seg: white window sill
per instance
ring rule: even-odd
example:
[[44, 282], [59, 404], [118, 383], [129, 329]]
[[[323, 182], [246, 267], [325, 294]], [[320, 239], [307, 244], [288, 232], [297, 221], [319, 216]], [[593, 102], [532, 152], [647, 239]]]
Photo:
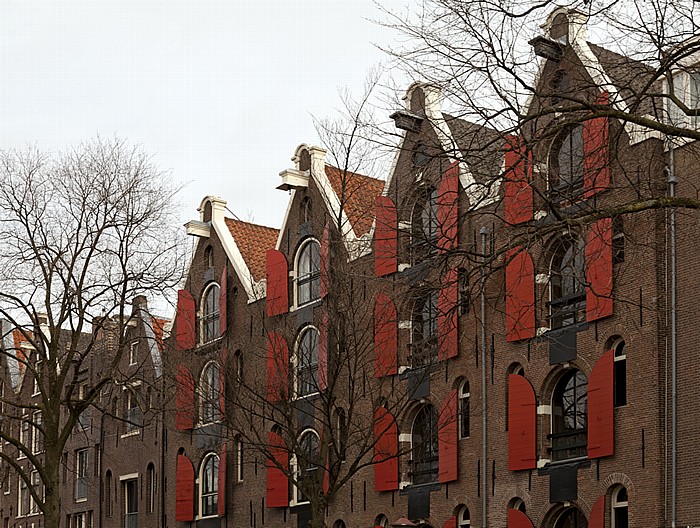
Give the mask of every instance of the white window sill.
[[119, 437], [122, 438], [126, 438], [139, 435], [140, 434], [140, 430], [135, 430], [123, 434]]
[[83, 497], [85, 498], [77, 498], [73, 501], [76, 503], [80, 503], [87, 502], [87, 497]]

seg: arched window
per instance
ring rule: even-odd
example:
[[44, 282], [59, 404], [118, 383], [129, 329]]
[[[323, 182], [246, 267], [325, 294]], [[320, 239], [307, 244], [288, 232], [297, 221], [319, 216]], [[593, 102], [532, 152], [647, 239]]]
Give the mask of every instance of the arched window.
[[627, 489], [623, 486], [619, 486], [613, 491], [611, 499], [611, 506], [612, 510], [611, 515], [611, 528], [628, 528], [628, 496]]
[[554, 247], [552, 255], [550, 270], [550, 322], [552, 328], [559, 328], [585, 321], [585, 266], [583, 241], [571, 236], [567, 236], [560, 239]]
[[208, 268], [214, 267], [213, 250], [211, 246], [207, 246], [204, 253], [205, 255], [205, 261]]
[[509, 402], [509, 375], [513, 374], [525, 377], [525, 373], [524, 368], [521, 364], [517, 363], [512, 363], [508, 368], [506, 374], [506, 381], [505, 385], [506, 389], [505, 400], [505, 430], [508, 431], [509, 425], [508, 417], [509, 413], [509, 408], [508, 410]]
[[307, 239], [300, 247], [297, 254], [296, 265], [296, 301], [298, 307], [309, 303], [318, 300], [320, 295], [320, 246], [318, 241], [314, 239]]
[[412, 160], [414, 167], [419, 168], [425, 167], [428, 163], [430, 158], [429, 157], [426, 146], [423, 142], [417, 142], [414, 147], [412, 154]]
[[438, 477], [438, 434], [437, 427], [438, 415], [435, 409], [430, 403], [421, 407], [418, 411], [413, 423], [411, 439], [412, 443], [412, 475], [414, 484], [422, 484], [436, 482]]
[[582, 512], [577, 507], [570, 507], [562, 512], [555, 523], [554, 528], [587, 528], [588, 525], [587, 520]]
[[375, 519], [374, 526], [380, 528], [389, 528], [389, 521], [386, 515], [382, 514], [379, 514]]
[[514, 497], [509, 502], [508, 507], [509, 509], [513, 509], [523, 512], [521, 513], [526, 513], [526, 507], [525, 503], [523, 499], [519, 497]]
[[570, 369], [559, 380], [554, 391], [552, 401], [552, 445], [551, 449], [553, 461], [582, 457], [586, 457], [587, 451], [587, 380], [583, 373], [576, 369]]
[[294, 494], [295, 503], [300, 503], [308, 501], [303, 495], [304, 481], [315, 479], [315, 472], [318, 468], [320, 455], [320, 442], [318, 434], [312, 429], [306, 429], [299, 437], [298, 445], [299, 447], [298, 452], [292, 458], [292, 469], [299, 484]]
[[584, 161], [583, 132], [583, 126], [579, 124], [565, 129], [557, 135], [551, 147], [549, 159], [549, 176], [550, 190], [564, 198], [577, 194], [583, 187]]
[[219, 296], [220, 288], [218, 284], [212, 282], [204, 291], [200, 311], [201, 315], [200, 319], [201, 343], [208, 343], [220, 337], [219, 326]]
[[209, 453], [204, 459], [200, 467], [198, 486], [199, 492], [199, 504], [200, 518], [209, 517], [218, 515], [218, 474], [219, 456], [213, 453]]
[[151, 513], [155, 512], [156, 507], [157, 485], [155, 467], [153, 463], [149, 463], [147, 467], [147, 513]]
[[438, 292], [434, 291], [421, 298], [415, 303], [413, 312], [412, 323], [411, 362], [413, 368], [419, 367], [431, 364], [437, 358], [438, 326]]
[[112, 474], [111, 470], [106, 471], [105, 488], [105, 496], [106, 516], [111, 517], [113, 513], [112, 490]]
[[318, 370], [318, 346], [319, 332], [314, 326], [307, 326], [302, 331], [298, 339], [294, 360], [295, 383], [294, 388], [296, 397], [304, 397], [318, 392], [317, 374]]
[[219, 366], [216, 362], [209, 362], [202, 371], [200, 379], [200, 424], [206, 424], [219, 421], [219, 400], [220, 392], [219, 383], [220, 379]]
[[437, 249], [438, 226], [437, 213], [437, 202], [438, 192], [436, 188], [426, 188], [419, 196], [414, 205], [411, 221], [411, 243], [412, 263], [417, 264], [423, 259], [435, 253]]
[[624, 340], [618, 340], [613, 344], [614, 356], [613, 384], [614, 388], [613, 394], [614, 398], [614, 406], [623, 406], [627, 404], [626, 391], [626, 346]]
[[456, 518], [457, 518], [457, 528], [466, 528], [470, 526], [470, 514], [469, 510], [466, 506], [462, 505], [458, 507]]
[[469, 406], [470, 392], [469, 383], [466, 379], [460, 385], [458, 394], [459, 398], [458, 402], [459, 408], [458, 412], [459, 418], [459, 436], [461, 439], [470, 437], [470, 404]]
[[336, 520], [333, 525], [333, 528], [346, 528], [346, 525], [344, 521], [339, 519], [340, 520]]

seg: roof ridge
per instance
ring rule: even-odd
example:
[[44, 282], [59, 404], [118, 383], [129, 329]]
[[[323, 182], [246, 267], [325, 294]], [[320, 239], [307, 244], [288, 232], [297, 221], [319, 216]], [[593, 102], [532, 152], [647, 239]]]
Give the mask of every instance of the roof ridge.
[[279, 231], [279, 228], [269, 226], [252, 222], [229, 217], [224, 217], [224, 221], [229, 221], [236, 222], [248, 225], [272, 230]]

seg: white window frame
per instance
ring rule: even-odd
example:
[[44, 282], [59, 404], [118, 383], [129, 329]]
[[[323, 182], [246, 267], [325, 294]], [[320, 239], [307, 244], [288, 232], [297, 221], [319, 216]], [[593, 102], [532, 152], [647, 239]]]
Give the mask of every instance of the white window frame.
[[139, 341], [135, 340], [130, 343], [129, 352], [129, 366], [133, 366], [137, 365], [138, 361], [138, 349]]
[[[135, 475], [129, 475], [121, 476], [120, 479], [123, 495], [123, 502], [124, 526], [128, 528], [131, 526], [129, 523], [130, 516], [135, 516], [135, 521], [132, 526], [138, 526], [139, 502], [139, 491], [138, 474]], [[135, 503], [136, 507], [136, 511], [129, 511], [129, 499], [131, 496], [129, 492], [129, 486], [133, 483], [134, 485], [134, 490], [136, 497]]]
[[[618, 338], [620, 339], [616, 339], [612, 346], [613, 354], [614, 367], [616, 363], [621, 362], [625, 362], [625, 370], [627, 369], [626, 358], [626, 350], [627, 346], [626, 341], [622, 338]], [[615, 407], [623, 407], [627, 405], [627, 390], [625, 393], [625, 403], [621, 404], [617, 401]], [[623, 349], [623, 353], [618, 356], [618, 348], [622, 345]], [[614, 375], [614, 385], [617, 381], [615, 375], [616, 369], [614, 368], [613, 377]], [[625, 379], [626, 377], [626, 371], [625, 373]], [[614, 387], [615, 389], [618, 387]]]
[[[304, 399], [319, 394], [318, 385], [318, 368], [320, 341], [320, 331], [316, 326], [309, 324], [302, 328], [297, 337], [295, 344], [294, 353], [292, 357], [293, 387], [294, 399]], [[316, 336], [316, 363], [311, 363], [304, 369], [310, 371], [314, 385], [309, 393], [300, 394], [299, 386], [300, 374], [300, 352], [302, 341], [308, 332], [314, 332]]]
[[[673, 72], [673, 80], [675, 92], [678, 97], [687, 106], [691, 109], [700, 104], [700, 65], [695, 65], [688, 69], [693, 71], [684, 70]], [[700, 116], [688, 116], [667, 97], [666, 104], [666, 115], [668, 122], [675, 126], [696, 128], [700, 126]], [[670, 84], [665, 80], [665, 92], [670, 94]], [[693, 77], [695, 80], [695, 93], [693, 93]], [[694, 96], [699, 101], [693, 101]]]
[[[293, 306], [294, 310], [301, 307], [312, 305], [320, 300], [320, 271], [321, 267], [320, 262], [320, 258], [321, 248], [319, 240], [314, 237], [308, 237], [302, 241], [297, 250], [294, 257]], [[318, 248], [319, 254], [319, 268], [317, 272], [313, 270], [307, 274], [300, 276], [299, 265], [302, 254], [311, 244], [315, 244]], [[309, 300], [302, 303], [298, 301], [300, 292], [299, 283], [301, 281], [308, 282], [310, 286]], [[318, 282], [319, 297], [314, 298], [312, 294], [314, 280]]]
[[465, 528], [470, 527], [470, 514], [469, 510], [466, 506], [462, 505], [459, 510], [457, 516], [457, 528]]
[[[83, 502], [87, 501], [88, 495], [89, 463], [89, 449], [87, 448], [76, 450], [75, 455], [75, 470], [74, 493], [74, 503]], [[79, 497], [79, 488], [82, 484], [84, 487], [84, 495]], [[83, 459], [84, 454], [84, 463], [80, 461]]]
[[611, 499], [610, 524], [611, 528], [618, 528], [615, 523], [615, 510], [623, 508], [627, 509], [629, 516], [629, 500], [625, 501], [620, 501], [618, 497], [622, 489], [625, 489], [629, 495], [629, 491], [625, 486], [619, 485], [614, 490], [612, 494]]
[[[137, 435], [141, 432], [143, 415], [138, 399], [137, 391], [142, 383], [138, 382], [132, 385], [123, 387], [126, 392], [124, 395], [125, 401], [124, 400], [125, 433], [121, 435], [122, 438]], [[141, 425], [138, 425], [131, 415], [131, 409], [137, 409], [140, 414]], [[130, 405], [135, 402], [135, 406]]]
[[[219, 295], [214, 295], [214, 300], [213, 311], [209, 313], [205, 311], [206, 309], [206, 302], [211, 290], [215, 288], [220, 293], [220, 285], [215, 282], [211, 282], [204, 289], [201, 297], [198, 317], [200, 333], [200, 345], [208, 344], [220, 339], [220, 320]], [[205, 327], [212, 320], [212, 331], [214, 335], [207, 339], [205, 333]]]
[[44, 452], [44, 442], [43, 433], [40, 429], [43, 425], [43, 416], [41, 410], [38, 410], [33, 413], [33, 423], [32, 448], [32, 453], [36, 455]]
[[[221, 378], [221, 368], [217, 361], [212, 360], [205, 364], [200, 374], [198, 390], [199, 405], [198, 408], [198, 422], [200, 426], [221, 422], [221, 416], [219, 400], [221, 387], [220, 376]], [[206, 380], [208, 373], [212, 369], [216, 370], [213, 380], [214, 387]]]
[[237, 482], [243, 482], [244, 478], [244, 461], [243, 459], [245, 450], [243, 441], [241, 437], [237, 435], [236, 440], [236, 478]]
[[[19, 426], [19, 443], [28, 449], [32, 449], [31, 436], [31, 425], [28, 412], [27, 410], [24, 410], [22, 416]], [[17, 459], [25, 459], [26, 457], [25, 453], [19, 449]]]
[[38, 377], [38, 373], [42, 367], [42, 362], [39, 358], [35, 363], [34, 368], [33, 378], [33, 382], [32, 397], [38, 396], [40, 393], [40, 389]]
[[[467, 406], [466, 413], [469, 418], [470, 409], [470, 393], [468, 380], [463, 380], [459, 386], [458, 395], [458, 431], [459, 439], [465, 439], [470, 437], [471, 431], [471, 420], [469, 419], [469, 434], [465, 436], [462, 435], [464, 415], [464, 408], [465, 401]], [[465, 392], [465, 386], [467, 390]]]
[[157, 478], [156, 469], [154, 464], [150, 463], [147, 467], [147, 513], [153, 513], [156, 511], [157, 501]]
[[[90, 408], [88, 407], [82, 412], [78, 418], [78, 426], [84, 430], [90, 428]], [[78, 396], [80, 401], [83, 401], [88, 390], [88, 383], [81, 383], [78, 389]]]
[[[38, 470], [32, 470], [30, 474], [30, 479], [33, 487], [37, 495], [39, 495], [43, 501], [44, 493], [44, 489]], [[30, 511], [29, 515], [37, 515], [41, 514], [38, 504], [30, 492], [29, 500], [30, 502]]]
[[[298, 483], [300, 479], [300, 471], [297, 453], [294, 453], [290, 459], [290, 469]], [[290, 506], [296, 506], [310, 503], [308, 500], [300, 500], [299, 498], [300, 490], [294, 485], [292, 485], [292, 493], [290, 502]], [[320, 437], [314, 428], [306, 428], [299, 434], [297, 444], [301, 450], [303, 438], [308, 434], [312, 434], [316, 436], [320, 449]], [[321, 470], [320, 466], [316, 466], [311, 470], [316, 471]]]
[[[197, 519], [213, 518], [218, 516], [218, 469], [220, 461], [218, 454], [211, 452], [205, 455], [200, 466], [197, 482], [197, 489], [198, 511]], [[205, 496], [204, 492], [205, 478], [204, 472], [210, 460], [215, 460], [215, 467], [216, 469], [212, 477], [212, 490], [208, 490], [205, 497], [214, 497], [216, 500], [216, 506], [213, 513], [204, 516], [204, 502]]]
[[[25, 517], [30, 515], [31, 507], [31, 495], [29, 491], [29, 487], [25, 480], [20, 476], [18, 476], [18, 490], [17, 501], [18, 499], [17, 517]], [[26, 512], [23, 504], [26, 500]]]

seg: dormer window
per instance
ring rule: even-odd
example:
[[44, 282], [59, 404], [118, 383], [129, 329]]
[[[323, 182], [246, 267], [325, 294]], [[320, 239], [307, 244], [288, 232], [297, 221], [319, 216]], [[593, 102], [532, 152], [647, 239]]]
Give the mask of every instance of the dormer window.
[[414, 205], [411, 222], [411, 238], [412, 260], [413, 264], [417, 264], [423, 259], [432, 255], [437, 252], [438, 225], [437, 204], [438, 192], [436, 188], [426, 188], [419, 196]]
[[200, 312], [201, 314], [200, 321], [201, 343], [205, 344], [220, 338], [219, 323], [219, 304], [220, 288], [218, 284], [212, 283], [204, 290]]
[[314, 239], [308, 239], [302, 243], [297, 253], [296, 266], [296, 303], [298, 307], [310, 303], [319, 299], [320, 295], [320, 246], [318, 241]]
[[550, 190], [556, 194], [565, 197], [576, 194], [583, 189], [584, 179], [584, 159], [583, 126], [579, 124], [565, 129], [557, 135], [552, 145], [549, 158], [549, 180]]
[[[700, 110], [700, 67], [688, 71], [678, 72], [673, 75], [672, 80], [672, 84], [667, 87], [669, 93], [673, 92], [679, 100], [691, 110]], [[669, 122], [673, 125], [681, 127], [689, 126], [696, 127], [700, 126], [700, 116], [689, 116], [678, 106], [670, 99], [668, 99], [667, 109]]]

